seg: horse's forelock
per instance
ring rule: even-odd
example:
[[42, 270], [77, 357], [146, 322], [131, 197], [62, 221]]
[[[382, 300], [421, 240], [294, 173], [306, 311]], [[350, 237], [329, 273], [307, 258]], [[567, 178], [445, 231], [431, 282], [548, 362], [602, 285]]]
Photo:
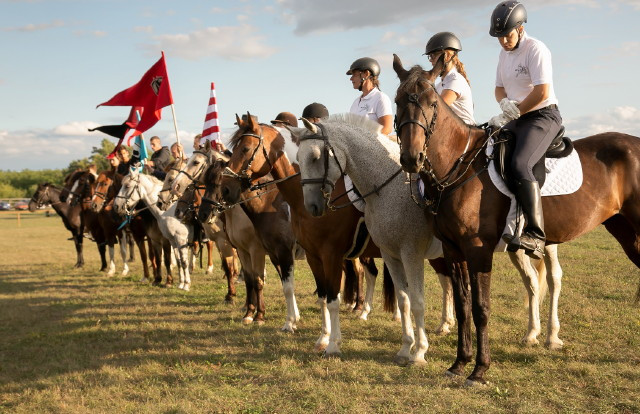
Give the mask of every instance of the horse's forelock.
[[418, 65], [414, 65], [408, 72], [407, 78], [401, 83], [398, 89], [398, 94], [403, 93], [410, 93], [414, 91], [417, 86], [421, 89], [424, 89], [423, 85], [429, 82], [428, 78], [431, 73], [425, 70], [422, 66]]

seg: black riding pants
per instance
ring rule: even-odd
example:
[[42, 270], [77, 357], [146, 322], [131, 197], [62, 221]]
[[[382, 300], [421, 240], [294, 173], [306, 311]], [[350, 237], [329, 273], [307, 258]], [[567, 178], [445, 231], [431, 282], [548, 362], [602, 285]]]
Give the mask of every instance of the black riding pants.
[[561, 127], [562, 119], [559, 110], [553, 104], [552, 106], [529, 112], [521, 116], [521, 117], [506, 124], [505, 128], [514, 132], [516, 137], [516, 142], [511, 162], [511, 168], [515, 179], [520, 180], [537, 181], [533, 174], [533, 167], [541, 158], [547, 150], [553, 140], [557, 135]]

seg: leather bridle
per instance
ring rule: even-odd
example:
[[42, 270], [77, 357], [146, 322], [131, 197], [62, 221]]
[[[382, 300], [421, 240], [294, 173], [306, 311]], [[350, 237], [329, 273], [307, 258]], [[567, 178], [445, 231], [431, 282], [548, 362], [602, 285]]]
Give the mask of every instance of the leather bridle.
[[263, 155], [271, 170], [273, 166], [269, 158], [266, 148], [264, 144], [263, 129], [262, 125], [260, 125], [260, 134], [258, 135], [252, 133], [244, 133], [239, 136], [239, 138], [247, 136], [258, 139], [258, 144], [255, 148], [245, 167], [237, 174], [228, 167], [224, 169], [223, 175], [237, 179], [241, 182], [243, 188], [247, 188], [251, 187], [251, 175], [248, 173], [260, 148], [262, 147]]

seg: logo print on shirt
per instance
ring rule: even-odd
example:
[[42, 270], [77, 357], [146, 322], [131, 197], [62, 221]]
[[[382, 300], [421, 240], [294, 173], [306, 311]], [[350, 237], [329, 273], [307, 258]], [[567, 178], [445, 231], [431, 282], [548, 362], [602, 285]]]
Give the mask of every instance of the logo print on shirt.
[[369, 107], [368, 103], [366, 103], [360, 107], [360, 109], [368, 112], [369, 111]]
[[519, 64], [517, 68], [515, 69], [516, 75], [516, 79], [520, 74], [524, 75], [528, 75], [529, 73], [528, 68], [524, 66], [521, 64]]

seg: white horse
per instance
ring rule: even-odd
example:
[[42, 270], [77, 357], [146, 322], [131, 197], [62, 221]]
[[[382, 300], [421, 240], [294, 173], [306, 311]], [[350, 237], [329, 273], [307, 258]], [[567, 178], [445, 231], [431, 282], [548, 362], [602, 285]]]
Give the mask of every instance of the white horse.
[[157, 206], [159, 193], [163, 186], [163, 182], [149, 175], [141, 174], [133, 168], [122, 182], [122, 186], [114, 204], [116, 211], [121, 214], [130, 215], [138, 202], [142, 200], [156, 219], [163, 235], [170, 241], [174, 254], [179, 266], [180, 282], [178, 288], [186, 291], [190, 290], [191, 281], [190, 277], [191, 253], [190, 244], [193, 240], [193, 227], [185, 224], [174, 217], [176, 206], [175, 202], [164, 212]]
[[[396, 287], [397, 297], [402, 316], [403, 344], [395, 359], [397, 363], [423, 363], [428, 344], [424, 326], [424, 258], [442, 256], [441, 244], [434, 236], [422, 210], [413, 202], [404, 174], [398, 172], [400, 168], [398, 145], [379, 132], [381, 127], [374, 122], [353, 114], [332, 115], [318, 127], [305, 121], [306, 130], [298, 130], [300, 144], [298, 155], [302, 178], [313, 180], [303, 187], [305, 206], [310, 213], [321, 216], [326, 211], [327, 203], [326, 195], [343, 172], [349, 176], [361, 194], [366, 195], [365, 218], [371, 237], [380, 248], [383, 258], [388, 265]], [[536, 338], [540, 331], [538, 285], [537, 272], [520, 252], [511, 256], [512, 261], [520, 271], [529, 295], [529, 329], [523, 341], [528, 344], [538, 343]], [[445, 292], [451, 295], [451, 279], [439, 273], [440, 281]], [[409, 310], [414, 314], [418, 339], [415, 343]], [[413, 356], [410, 351], [415, 344]]]

